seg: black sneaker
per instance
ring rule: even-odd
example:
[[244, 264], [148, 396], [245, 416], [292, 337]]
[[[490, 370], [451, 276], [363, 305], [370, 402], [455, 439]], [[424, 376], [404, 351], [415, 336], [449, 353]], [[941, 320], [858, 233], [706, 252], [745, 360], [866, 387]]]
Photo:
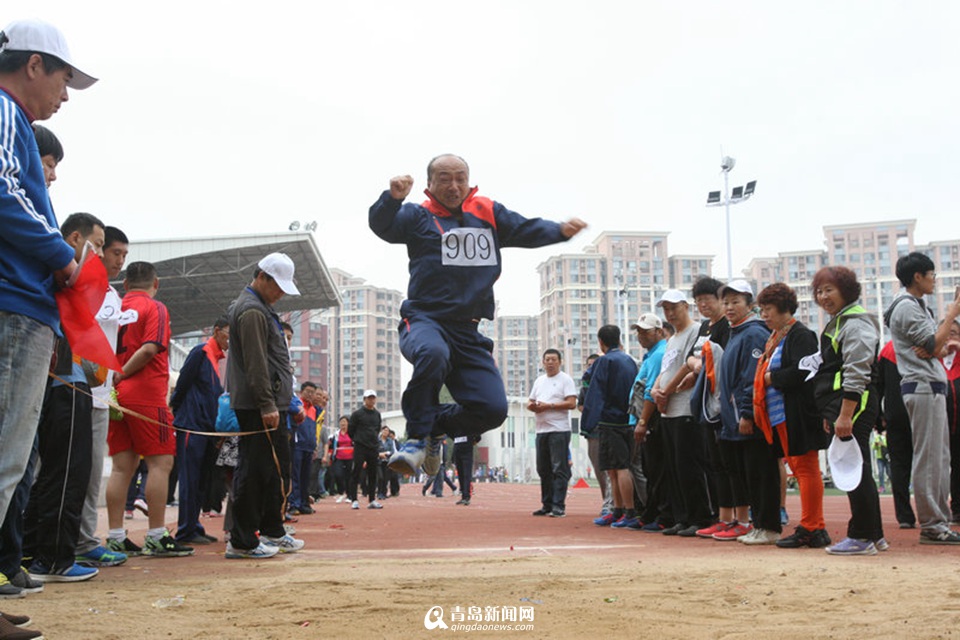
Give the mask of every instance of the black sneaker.
[[[672, 526], [661, 531], [662, 535], [673, 536], [678, 535], [682, 531], [688, 527], [681, 523], [677, 523]], [[695, 536], [695, 530], [694, 533]]]
[[550, 510], [542, 508], [532, 512], [533, 517], [534, 516], [548, 516], [551, 512]]
[[558, 508], [553, 508], [549, 514], [550, 517], [557, 518], [561, 518], [565, 517], [565, 510]]
[[921, 531], [919, 540], [920, 544], [949, 545], [960, 545], [960, 534], [952, 530], [948, 529], [944, 531], [930, 530], [925, 530]]
[[[819, 529], [812, 532], [809, 542], [807, 543], [810, 548], [825, 548], [831, 545], [832, 541], [826, 529]], [[879, 545], [875, 545], [879, 548]]]
[[689, 525], [691, 526], [682, 529], [677, 532], [677, 536], [692, 538], [697, 536], [697, 532], [701, 527], [694, 525]]
[[808, 546], [814, 533], [802, 526], [797, 526], [793, 534], [783, 537], [776, 542], [776, 546], [780, 548], [799, 548]]
[[142, 554], [143, 552], [142, 548], [131, 541], [127, 538], [125, 538], [121, 542], [113, 539], [107, 539], [104, 544], [107, 549], [111, 551], [122, 553], [129, 557], [138, 556]]
[[180, 557], [192, 555], [195, 549], [180, 544], [167, 532], [159, 539], [147, 537], [141, 553], [146, 556], [163, 557]]

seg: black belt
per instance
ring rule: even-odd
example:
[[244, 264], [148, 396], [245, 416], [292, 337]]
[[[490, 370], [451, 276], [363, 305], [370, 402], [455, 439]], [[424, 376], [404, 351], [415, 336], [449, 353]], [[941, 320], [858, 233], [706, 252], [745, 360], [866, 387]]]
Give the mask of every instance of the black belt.
[[901, 384], [901, 392], [903, 395], [916, 393], [918, 386], [922, 384], [928, 385], [933, 394], [947, 395], [947, 387], [946, 383], [940, 382], [929, 382], [925, 383], [911, 382], [906, 382]]

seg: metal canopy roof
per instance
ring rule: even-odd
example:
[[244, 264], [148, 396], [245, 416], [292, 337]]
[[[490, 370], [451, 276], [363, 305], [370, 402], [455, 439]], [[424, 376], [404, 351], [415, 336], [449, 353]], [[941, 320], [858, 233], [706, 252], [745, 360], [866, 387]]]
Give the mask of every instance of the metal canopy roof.
[[[218, 315], [225, 313], [229, 305], [252, 280], [253, 271], [260, 259], [271, 252], [283, 252], [290, 256], [295, 265], [295, 279], [301, 296], [284, 296], [275, 308], [280, 311], [321, 309], [342, 304], [339, 294], [311, 233], [283, 233], [277, 234], [159, 240], [131, 244], [127, 262], [146, 261], [156, 265], [160, 281], [157, 298], [169, 308], [173, 336], [212, 326]], [[122, 275], [114, 286], [122, 293]]]

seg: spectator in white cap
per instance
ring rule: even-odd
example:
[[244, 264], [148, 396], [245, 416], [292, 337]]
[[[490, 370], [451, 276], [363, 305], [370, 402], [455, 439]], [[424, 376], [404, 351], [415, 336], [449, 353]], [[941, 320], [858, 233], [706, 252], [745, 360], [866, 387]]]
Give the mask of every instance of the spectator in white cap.
[[[51, 25], [34, 21], [11, 22], [0, 34], [0, 175], [4, 176], [0, 188], [0, 253], [3, 257], [0, 273], [0, 387], [0, 518], [5, 518], [15, 488], [23, 476], [35, 435], [59, 318], [54, 297], [55, 286], [64, 286], [77, 266], [74, 249], [62, 238], [48, 195], [42, 161], [31, 123], [50, 118], [68, 98], [67, 87], [83, 89], [95, 80], [75, 69], [62, 35]], [[0, 576], [0, 596], [15, 597], [23, 592]]]
[[640, 522], [655, 523], [667, 501], [662, 434], [659, 425], [659, 414], [651, 394], [653, 383], [659, 375], [667, 343], [661, 319], [653, 313], [643, 313], [630, 328], [636, 332], [637, 340], [645, 352], [631, 391], [630, 412], [630, 424], [634, 426], [635, 447], [631, 467], [636, 493], [639, 497], [643, 509], [639, 517]]
[[661, 414], [660, 427], [664, 443], [665, 477], [669, 492], [669, 502], [672, 512], [664, 511], [657, 523], [648, 523], [651, 531], [661, 531], [666, 535], [681, 535], [685, 537], [695, 537], [698, 530], [709, 527], [714, 521], [706, 478], [708, 464], [702, 430], [692, 414], [690, 400], [695, 377], [685, 360], [697, 340], [699, 327], [690, 317], [688, 300], [680, 290], [671, 289], [664, 292], [657, 304], [663, 310], [666, 320], [674, 326], [676, 333], [667, 343], [661, 365], [661, 371], [651, 394]]
[[226, 558], [268, 558], [280, 552], [296, 552], [305, 544], [287, 534], [283, 524], [287, 497], [283, 479], [290, 476], [291, 454], [288, 429], [280, 427], [280, 411], [289, 408], [293, 392], [293, 378], [288, 348], [279, 317], [273, 307], [285, 294], [299, 295], [294, 282], [294, 264], [286, 254], [272, 253], [263, 258], [255, 269], [253, 282], [244, 289], [228, 310], [232, 354], [228, 360], [227, 388], [241, 431], [263, 431], [239, 439], [238, 463], [234, 474], [233, 525], [226, 551]]

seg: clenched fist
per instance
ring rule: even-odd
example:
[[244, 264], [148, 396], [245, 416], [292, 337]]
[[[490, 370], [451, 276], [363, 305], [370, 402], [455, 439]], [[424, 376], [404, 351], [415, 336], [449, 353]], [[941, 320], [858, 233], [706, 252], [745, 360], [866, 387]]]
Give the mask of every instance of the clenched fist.
[[392, 198], [401, 201], [405, 199], [410, 192], [414, 181], [411, 175], [404, 175], [391, 178], [390, 183], [390, 194]]

